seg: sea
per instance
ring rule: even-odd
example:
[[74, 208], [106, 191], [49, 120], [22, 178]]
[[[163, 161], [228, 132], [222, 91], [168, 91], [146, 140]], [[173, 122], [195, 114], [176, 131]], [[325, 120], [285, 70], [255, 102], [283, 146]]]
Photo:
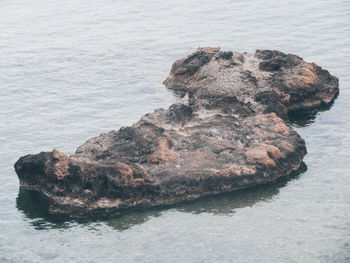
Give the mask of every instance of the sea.
[[[0, 0], [0, 262], [237, 262], [241, 263], [250, 262], [350, 262], [350, 0], [221, 0], [177, 0], [171, 1], [149, 0]], [[162, 83], [169, 73], [172, 63], [203, 46], [219, 47], [226, 51], [253, 52], [257, 49], [274, 49], [299, 55], [309, 62], [314, 62], [339, 78], [340, 94], [331, 106], [291, 115], [292, 125], [305, 140], [308, 152], [299, 171], [273, 183], [231, 193], [205, 197], [192, 202], [145, 210], [132, 210], [102, 218], [83, 220], [55, 217], [46, 213], [39, 198], [20, 187], [13, 165], [20, 156], [56, 149], [69, 154], [91, 137], [132, 124], [145, 114], [157, 108], [166, 108], [179, 101], [180, 97], [164, 87]]]

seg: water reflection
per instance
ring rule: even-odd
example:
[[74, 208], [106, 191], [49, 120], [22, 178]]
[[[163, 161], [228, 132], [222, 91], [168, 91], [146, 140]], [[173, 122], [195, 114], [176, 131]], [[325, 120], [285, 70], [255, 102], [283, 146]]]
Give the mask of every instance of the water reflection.
[[73, 221], [69, 217], [62, 215], [53, 214], [49, 213], [49, 203], [48, 199], [39, 192], [27, 189], [20, 187], [18, 195], [16, 199], [16, 208], [23, 212], [26, 217], [30, 222], [36, 229], [42, 229], [53, 228], [57, 227], [60, 228], [64, 228], [70, 225]]
[[86, 224], [94, 222], [104, 222], [115, 229], [120, 231], [131, 228], [132, 226], [144, 223], [150, 218], [160, 216], [161, 213], [169, 209], [175, 209], [178, 211], [197, 214], [205, 212], [220, 215], [224, 214], [226, 215], [234, 213], [237, 209], [254, 205], [260, 202], [265, 202], [270, 200], [279, 193], [280, 188], [284, 187], [291, 181], [298, 178], [302, 173], [306, 172], [307, 166], [303, 163], [300, 168], [289, 176], [280, 179], [272, 183], [253, 187], [248, 189], [227, 193], [203, 197], [193, 201], [185, 202], [171, 206], [159, 207], [143, 210], [132, 209], [121, 212], [107, 213], [96, 215], [86, 215], [83, 217], [71, 217], [53, 214], [49, 213], [49, 203], [47, 199], [37, 192], [20, 188], [17, 200], [17, 208], [24, 213], [25, 216], [36, 229], [61, 228], [68, 228], [77, 224]]
[[234, 213], [236, 209], [252, 206], [260, 202], [265, 202], [271, 200], [274, 196], [278, 194], [280, 189], [285, 186], [291, 181], [300, 177], [300, 175], [307, 171], [307, 167], [305, 163], [302, 163], [301, 167], [297, 171], [293, 172], [290, 176], [281, 178], [271, 183], [257, 186], [246, 189], [236, 191], [232, 192], [215, 195], [206, 196], [193, 201], [189, 202], [182, 203], [174, 206], [178, 210], [197, 214], [205, 212], [219, 215], [222, 214], [226, 214], [226, 215]]
[[314, 122], [318, 114], [321, 112], [329, 110], [333, 105], [335, 101], [336, 97], [330, 104], [324, 105], [314, 108], [307, 110], [302, 110], [289, 112], [288, 115], [290, 121], [293, 126], [298, 127], [304, 127], [308, 126]]

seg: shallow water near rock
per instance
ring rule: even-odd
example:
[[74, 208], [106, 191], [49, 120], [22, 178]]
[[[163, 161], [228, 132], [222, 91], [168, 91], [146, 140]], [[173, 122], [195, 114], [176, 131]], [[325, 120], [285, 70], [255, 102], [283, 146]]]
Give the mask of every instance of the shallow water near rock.
[[[350, 181], [349, 167], [350, 153], [350, 76], [350, 4], [346, 1], [290, 1], [286, 3], [278, 1], [226, 1], [216, 4], [211, 1], [192, 2], [130, 1], [2, 1], [0, 12], [0, 144], [0, 262], [66, 262], [132, 261], [155, 262], [174, 261], [201, 262], [206, 261], [235, 262], [350, 262]], [[224, 50], [253, 52], [257, 49], [278, 49], [283, 52], [296, 54], [323, 67], [339, 78], [340, 94], [332, 106], [323, 111], [314, 111], [292, 115], [293, 125], [306, 142], [308, 153], [304, 159], [305, 167], [297, 174], [276, 183], [228, 194], [206, 197], [193, 202], [143, 211], [133, 211], [108, 218], [93, 218], [83, 221], [49, 217], [45, 211], [45, 204], [27, 191], [20, 189], [12, 164], [22, 155], [55, 148], [70, 154], [90, 137], [134, 123], [144, 114], [160, 107], [165, 108], [179, 100], [179, 96], [163, 87], [162, 82], [168, 74], [172, 63], [188, 54], [199, 46], [219, 46]]]

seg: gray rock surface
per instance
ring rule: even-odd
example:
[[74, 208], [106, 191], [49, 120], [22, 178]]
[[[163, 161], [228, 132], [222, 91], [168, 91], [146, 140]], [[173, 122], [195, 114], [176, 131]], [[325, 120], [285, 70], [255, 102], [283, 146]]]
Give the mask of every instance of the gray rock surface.
[[170, 204], [199, 197], [203, 195], [227, 192], [273, 181], [282, 176], [287, 176], [301, 165], [306, 149], [304, 141], [290, 125], [288, 119], [288, 112], [295, 110], [302, 110], [331, 103], [339, 91], [337, 78], [313, 63], [308, 63], [298, 56], [269, 50], [258, 50], [253, 54], [221, 51], [217, 48], [199, 48], [196, 52], [174, 63], [169, 76], [163, 83], [170, 89], [183, 92], [184, 96], [181, 103], [171, 105], [168, 110], [160, 109], [145, 115], [133, 125], [92, 138], [78, 148], [75, 154], [68, 156], [56, 150], [22, 157], [14, 164], [22, 187], [38, 190], [51, 200], [51, 212], [67, 213], [88, 212], [100, 209], [111, 211], [132, 207], [147, 207]]

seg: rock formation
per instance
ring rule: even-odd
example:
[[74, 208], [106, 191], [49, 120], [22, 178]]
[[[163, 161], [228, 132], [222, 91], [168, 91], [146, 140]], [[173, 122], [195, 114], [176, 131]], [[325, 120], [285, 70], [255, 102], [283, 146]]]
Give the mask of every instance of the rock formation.
[[75, 154], [68, 156], [56, 150], [22, 157], [16, 162], [15, 167], [21, 186], [39, 191], [48, 197], [51, 202], [51, 211], [60, 213], [89, 212], [99, 209], [108, 210], [118, 210], [131, 207], [147, 207], [169, 204], [185, 200], [189, 200], [205, 195], [231, 191], [269, 182], [282, 176], [286, 176], [299, 167], [306, 152], [305, 142], [290, 125], [288, 119], [288, 112], [295, 110], [302, 110], [330, 103], [338, 93], [338, 79], [325, 70], [313, 63], [308, 63], [298, 56], [270, 50], [257, 50], [255, 54], [220, 51], [219, 48], [200, 48], [191, 55], [174, 63], [169, 76], [163, 83], [170, 89], [182, 91], [184, 95], [180, 103], [172, 105], [166, 110], [160, 109], [145, 115], [133, 125], [92, 138], [78, 148]]

